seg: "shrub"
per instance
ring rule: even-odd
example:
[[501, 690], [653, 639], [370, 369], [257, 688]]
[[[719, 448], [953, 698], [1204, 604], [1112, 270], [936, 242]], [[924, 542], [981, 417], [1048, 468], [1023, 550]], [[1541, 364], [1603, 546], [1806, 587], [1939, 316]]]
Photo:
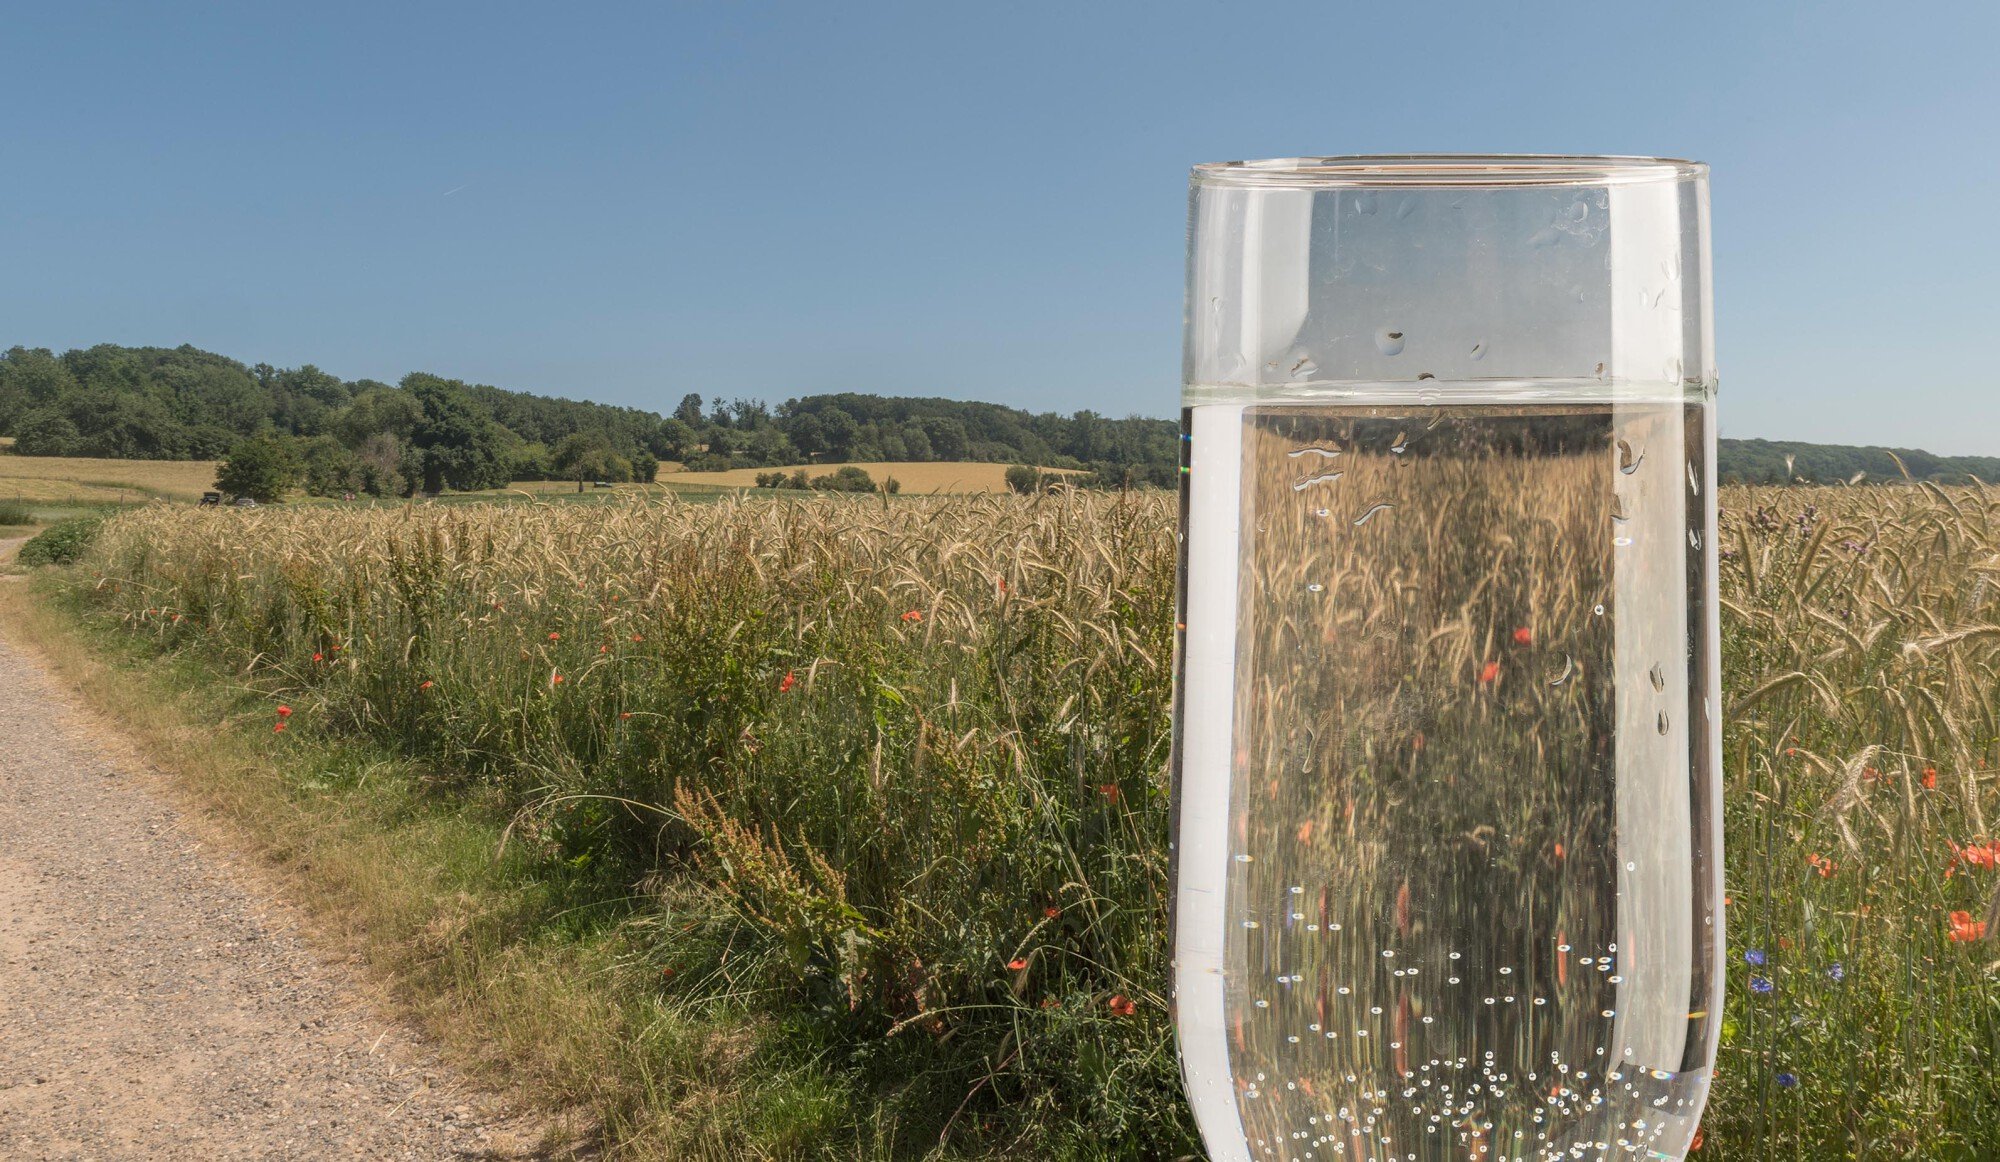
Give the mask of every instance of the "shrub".
[[22, 526], [34, 523], [33, 515], [26, 507], [12, 502], [0, 503], [0, 526]]
[[49, 527], [23, 545], [18, 556], [18, 562], [25, 566], [70, 564], [83, 555], [95, 541], [103, 523], [102, 517], [78, 517], [61, 521]]

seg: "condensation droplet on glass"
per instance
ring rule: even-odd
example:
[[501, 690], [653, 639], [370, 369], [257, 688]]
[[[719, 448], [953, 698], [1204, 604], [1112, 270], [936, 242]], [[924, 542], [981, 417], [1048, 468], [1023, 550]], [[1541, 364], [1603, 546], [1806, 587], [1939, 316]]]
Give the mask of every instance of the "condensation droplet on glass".
[[1670, 727], [1670, 722], [1667, 714], [1664, 710], [1659, 713], [1657, 721], [1658, 732], [1663, 735], [1669, 733]]
[[1324, 585], [1320, 583], [1309, 583], [1306, 588], [1309, 592], [1318, 593], [1324, 591]]
[[1400, 200], [1394, 213], [1395, 219], [1402, 220], [1408, 218], [1417, 207], [1417, 200], [1413, 197], [1405, 197]]
[[1656, 663], [1650, 668], [1649, 677], [1656, 692], [1664, 692], [1666, 684], [1664, 671], [1660, 664]]
[[1400, 455], [1407, 450], [1408, 444], [1407, 432], [1399, 432], [1389, 448], [1393, 454]]
[[1619, 455], [1618, 470], [1625, 475], [1631, 475], [1637, 471], [1643, 461], [1645, 454], [1643, 450], [1638, 452], [1635, 457], [1634, 451], [1630, 443], [1621, 438], [1616, 441], [1617, 448]]
[[1317, 446], [1307, 446], [1288, 451], [1286, 457], [1294, 459], [1310, 455], [1328, 459], [1337, 457], [1343, 454], [1342, 450]]
[[1612, 540], [1614, 545], [1620, 547], [1627, 547], [1635, 543], [1631, 536], [1619, 535]]
[[1553, 226], [1549, 226], [1535, 232], [1527, 238], [1526, 243], [1531, 248], [1539, 249], [1554, 246], [1560, 238], [1560, 234]]
[[1700, 549], [1701, 543], [1699, 532], [1691, 529], [1688, 534], [1689, 547], [1698, 551]]
[[1486, 351], [1486, 345], [1482, 342], [1476, 342], [1472, 347], [1469, 354], [1470, 359], [1474, 361], [1480, 361], [1485, 357]]
[[1309, 355], [1302, 355], [1290, 367], [1288, 373], [1294, 380], [1310, 379], [1318, 370], [1318, 366]]
[[1314, 515], [1323, 518], [1330, 516], [1330, 510], [1325, 508], [1321, 508], [1314, 510]]
[[1601, 602], [1593, 607], [1593, 615], [1600, 616], [1604, 615], [1606, 608]]
[[1687, 463], [1687, 475], [1690, 491], [1696, 495], [1700, 495], [1700, 485], [1697, 478], [1692, 460]]
[[1562, 671], [1552, 680], [1548, 683], [1550, 687], [1562, 686], [1572, 675], [1575, 664], [1572, 656], [1565, 655]]
[[1606, 373], [1607, 364], [1603, 362], [1598, 362], [1593, 369], [1593, 375], [1601, 379]]
[[1624, 499], [1622, 495], [1614, 494], [1612, 498], [1611, 519], [1617, 523], [1627, 523], [1630, 518], [1624, 510]]
[[1405, 334], [1402, 330], [1384, 327], [1377, 330], [1374, 337], [1376, 347], [1383, 356], [1394, 356], [1400, 354], [1405, 348]]
[[1355, 208], [1358, 213], [1372, 215], [1377, 211], [1379, 203], [1378, 196], [1374, 191], [1364, 190], [1357, 194], [1354, 201]]
[[1295, 482], [1292, 486], [1293, 491], [1298, 492], [1319, 484], [1336, 482], [1345, 475], [1344, 471], [1332, 471], [1313, 475]]
[[1236, 862], [1246, 863], [1253, 862], [1255, 858], [1251, 855], [1238, 853], [1234, 858]]
[[1385, 502], [1378, 502], [1365, 511], [1353, 521], [1353, 525], [1358, 527], [1367, 523], [1378, 513], [1393, 508], [1393, 504]]

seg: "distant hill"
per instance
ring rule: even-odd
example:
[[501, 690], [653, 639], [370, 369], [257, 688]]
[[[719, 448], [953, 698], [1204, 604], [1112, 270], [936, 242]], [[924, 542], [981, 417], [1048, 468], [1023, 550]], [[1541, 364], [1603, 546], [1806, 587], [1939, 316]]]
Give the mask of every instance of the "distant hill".
[[1843, 483], [1863, 472], [1865, 480], [1890, 481], [1903, 479], [1905, 468], [1912, 479], [1964, 483], [1969, 476], [2000, 483], [2000, 457], [1946, 457], [1915, 449], [1742, 439], [1720, 439], [1718, 450], [1718, 478], [1727, 483], [1782, 483], [1796, 479], [1812, 483]]
[[688, 392], [671, 414], [537, 395], [413, 372], [394, 385], [370, 380], [344, 381], [309, 364], [289, 369], [247, 364], [190, 346], [133, 348], [106, 344], [62, 353], [16, 346], [0, 354], [0, 437], [13, 437], [19, 455], [173, 460], [223, 458], [240, 439], [269, 435], [293, 443], [308, 489], [371, 492], [445, 484], [453, 488], [487, 479], [538, 480], [584, 472], [596, 479], [651, 479], [657, 460], [674, 460], [697, 472], [847, 462], [991, 462], [1077, 470], [1096, 483], [1171, 485], [1177, 478], [1178, 428], [1174, 421], [1140, 417], [1114, 419], [1086, 410], [1066, 415], [940, 398], [892, 398], [860, 393], [804, 396], [772, 406], [758, 399], [710, 400]]
[[[310, 491], [397, 492], [440, 482], [454, 488], [492, 481], [570, 478], [651, 479], [658, 460], [678, 461], [697, 473], [851, 462], [985, 462], [1077, 470], [1083, 483], [1171, 486], [1178, 477], [1178, 426], [1171, 420], [1142, 417], [1110, 418], [1094, 412], [1040, 413], [984, 402], [847, 393], [802, 396], [774, 405], [755, 399], [709, 400], [688, 392], [670, 414], [521, 392], [413, 372], [396, 383], [340, 379], [309, 364], [287, 369], [248, 364], [190, 346], [133, 348], [107, 344], [61, 353], [17, 346], [0, 353], [0, 438], [11, 438], [19, 455], [166, 460], [216, 460], [248, 436], [270, 435], [291, 443]], [[1914, 449], [1722, 439], [1717, 472], [1727, 482], [1764, 483], [1902, 479], [1894, 454], [1916, 480], [2000, 480], [2000, 457], [1944, 457]]]

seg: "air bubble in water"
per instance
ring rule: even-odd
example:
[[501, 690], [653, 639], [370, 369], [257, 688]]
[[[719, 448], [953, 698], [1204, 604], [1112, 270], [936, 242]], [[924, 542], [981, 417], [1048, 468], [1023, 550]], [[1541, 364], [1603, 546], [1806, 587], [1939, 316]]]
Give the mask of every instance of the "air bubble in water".
[[1482, 342], [1478, 342], [1473, 345], [1469, 354], [1470, 359], [1474, 361], [1480, 361], [1485, 357], [1486, 351], [1486, 345]]
[[1328, 459], [1337, 457], [1343, 454], [1342, 450], [1317, 446], [1307, 446], [1292, 450], [1286, 453], [1288, 458], [1295, 459], [1309, 455]]
[[1597, 616], [1601, 616], [1606, 612], [1606, 608], [1601, 602], [1593, 607], [1593, 614]]
[[1572, 656], [1565, 655], [1563, 668], [1560, 674], [1548, 683], [1551, 687], [1562, 686], [1572, 675], [1575, 663]]
[[1688, 535], [1689, 547], [1698, 551], [1701, 545], [1700, 536], [1698, 531], [1690, 529]]
[[1407, 450], [1408, 444], [1407, 432], [1399, 432], [1389, 449], [1393, 454], [1400, 455]]
[[1689, 461], [1687, 465], [1687, 476], [1690, 489], [1695, 495], [1699, 495], [1700, 491], [1700, 487], [1692, 461]]
[[1669, 717], [1664, 710], [1659, 713], [1657, 721], [1658, 732], [1663, 735], [1669, 733], [1670, 727]]
[[1363, 190], [1356, 195], [1354, 203], [1357, 213], [1373, 215], [1377, 210], [1379, 205], [1378, 196], [1373, 190]]
[[1296, 482], [1292, 486], [1293, 491], [1298, 492], [1319, 484], [1336, 482], [1345, 475], [1344, 471], [1332, 471], [1313, 475]]
[[1323, 584], [1317, 583], [1309, 583], [1306, 588], [1309, 592], [1318, 593], [1324, 590]]
[[1400, 354], [1405, 348], [1405, 333], [1399, 329], [1381, 328], [1375, 332], [1375, 344], [1382, 355], [1393, 356]]
[[1308, 355], [1304, 355], [1292, 364], [1289, 370], [1289, 374], [1294, 380], [1310, 379], [1319, 369], [1317, 363]]
[[1379, 512], [1393, 508], [1393, 504], [1385, 502], [1378, 502], [1369, 508], [1353, 521], [1354, 526], [1358, 527], [1367, 523]]
[[1623, 474], [1628, 476], [1636, 472], [1643, 460], [1645, 452], [1640, 451], [1635, 455], [1631, 444], [1622, 438], [1616, 441], [1619, 457], [1618, 470]]

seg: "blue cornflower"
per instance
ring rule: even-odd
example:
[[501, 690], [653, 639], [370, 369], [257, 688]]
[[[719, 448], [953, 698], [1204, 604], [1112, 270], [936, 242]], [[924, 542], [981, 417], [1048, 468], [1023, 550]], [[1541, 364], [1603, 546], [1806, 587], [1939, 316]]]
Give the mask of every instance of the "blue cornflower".
[[1760, 949], [1747, 949], [1743, 954], [1743, 958], [1747, 964], [1754, 966], [1763, 966], [1766, 962], [1765, 953]]
[[1788, 1089], [1798, 1086], [1798, 1078], [1793, 1074], [1789, 1072], [1780, 1072], [1775, 1079], [1778, 1085]]
[[1827, 971], [1828, 976], [1835, 984], [1844, 981], [1844, 966], [1840, 963], [1836, 961]]
[[1752, 976], [1749, 987], [1754, 993], [1765, 994], [1772, 992], [1775, 985], [1768, 979], [1761, 976]]

